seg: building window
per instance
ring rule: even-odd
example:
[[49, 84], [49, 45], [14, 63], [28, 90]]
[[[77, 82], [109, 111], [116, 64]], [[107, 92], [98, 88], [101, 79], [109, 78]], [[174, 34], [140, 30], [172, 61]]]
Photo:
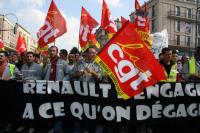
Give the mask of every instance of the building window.
[[198, 46], [200, 46], [200, 38], [198, 38]]
[[176, 45], [180, 45], [180, 35], [176, 35]]
[[153, 4], [152, 9], [152, 17], [156, 16], [155, 15], [155, 6]]
[[187, 33], [191, 33], [192, 26], [191, 23], [185, 22], [184, 31]]
[[176, 16], [180, 16], [180, 8], [181, 7], [177, 6], [175, 8], [175, 14]]
[[152, 33], [155, 32], [155, 20], [152, 20], [151, 25], [151, 29], [152, 27], [151, 31]]
[[192, 9], [187, 9], [187, 18], [192, 18]]
[[176, 32], [180, 32], [180, 21], [175, 21], [175, 30]]
[[190, 46], [191, 44], [191, 37], [190, 36], [186, 36], [186, 42], [187, 46]]
[[199, 23], [197, 28], [198, 30], [198, 36], [200, 36], [200, 24]]
[[198, 14], [197, 19], [200, 20], [200, 10], [198, 10]]

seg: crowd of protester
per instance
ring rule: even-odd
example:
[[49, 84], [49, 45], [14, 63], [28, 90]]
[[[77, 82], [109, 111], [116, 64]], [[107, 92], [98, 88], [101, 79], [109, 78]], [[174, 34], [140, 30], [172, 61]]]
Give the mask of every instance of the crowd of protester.
[[[57, 46], [51, 46], [48, 51], [49, 55], [47, 56], [41, 56], [40, 54], [28, 51], [29, 52], [24, 52], [19, 55], [16, 53], [11, 53], [10, 55], [5, 51], [0, 51], [0, 79], [3, 80], [48, 80], [52, 81], [61, 80], [59, 81], [66, 80], [74, 81], [76, 80], [89, 82], [93, 82], [97, 81], [102, 82], [112, 82], [106, 74], [94, 60], [97, 54], [97, 49], [93, 46], [89, 47], [84, 53], [80, 53], [78, 49], [74, 47], [69, 52], [64, 49], [58, 50]], [[160, 54], [158, 60], [163, 67], [167, 78], [165, 82], [200, 82], [200, 47], [197, 47], [194, 56], [190, 57], [186, 55], [181, 56], [180, 58], [178, 50], [172, 50], [169, 48], [164, 48]], [[89, 125], [83, 121], [83, 124], [75, 120], [72, 125], [74, 126], [73, 130], [75, 130], [70, 132], [90, 132], [92, 127], [92, 132], [103, 132], [103, 126], [99, 124], [95, 125]], [[14, 132], [23, 133], [27, 132], [31, 133], [36, 132], [35, 128], [29, 125], [27, 129], [27, 124], [26, 126], [19, 125], [14, 128]], [[63, 123], [60, 121], [56, 121], [52, 126], [52, 130], [47, 131], [49, 132], [62, 133]], [[10, 128], [3, 126], [2, 129], [9, 132]], [[114, 132], [115, 129], [112, 129], [112, 127], [108, 127], [110, 132]], [[126, 127], [123, 131], [127, 131]]]

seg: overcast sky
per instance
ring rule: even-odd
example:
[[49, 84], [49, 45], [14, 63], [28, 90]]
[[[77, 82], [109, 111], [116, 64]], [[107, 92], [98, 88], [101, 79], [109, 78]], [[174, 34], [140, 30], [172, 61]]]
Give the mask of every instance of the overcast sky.
[[[80, 19], [81, 7], [84, 6], [90, 13], [99, 23], [100, 25], [101, 16], [102, 4], [102, 0], [55, 0], [56, 3], [66, 20], [67, 24], [67, 32], [56, 40], [56, 45], [60, 48], [64, 48], [68, 50], [69, 50], [74, 46], [78, 46], [78, 35], [80, 23]], [[36, 34], [39, 28], [44, 24], [44, 20], [50, 4], [51, 0], [0, 0], [0, 13], [2, 14], [15, 13], [18, 18], [18, 23], [24, 27], [36, 38]], [[122, 16], [126, 18], [129, 18], [130, 13], [134, 11], [134, 4], [135, 0], [107, 0], [108, 5], [110, 9], [111, 13], [114, 18], [114, 19], [119, 18]], [[15, 17], [8, 15], [9, 19], [12, 19], [12, 21], [16, 21]], [[143, 4], [145, 0], [137, 0], [142, 4]]]

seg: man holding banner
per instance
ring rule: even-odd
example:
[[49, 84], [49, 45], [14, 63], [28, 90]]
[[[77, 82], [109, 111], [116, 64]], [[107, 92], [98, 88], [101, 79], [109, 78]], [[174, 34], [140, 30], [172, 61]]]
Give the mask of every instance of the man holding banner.
[[85, 53], [85, 57], [84, 59], [79, 61], [80, 62], [77, 62], [74, 68], [74, 72], [75, 72], [73, 76], [75, 78], [81, 81], [92, 82], [97, 81], [99, 80], [101, 76], [101, 72], [100, 67], [94, 62], [95, 56], [96, 58], [97, 51], [95, 46], [91, 46], [87, 49], [86, 49]]

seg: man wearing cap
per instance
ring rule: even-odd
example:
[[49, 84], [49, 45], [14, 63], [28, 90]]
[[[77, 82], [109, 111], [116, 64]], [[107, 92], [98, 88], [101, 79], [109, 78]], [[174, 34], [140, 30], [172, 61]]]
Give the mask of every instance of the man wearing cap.
[[20, 72], [19, 71], [15, 65], [9, 63], [8, 57], [8, 53], [5, 51], [0, 51], [0, 79], [3, 80], [9, 80], [14, 79], [16, 78], [16, 74]]

